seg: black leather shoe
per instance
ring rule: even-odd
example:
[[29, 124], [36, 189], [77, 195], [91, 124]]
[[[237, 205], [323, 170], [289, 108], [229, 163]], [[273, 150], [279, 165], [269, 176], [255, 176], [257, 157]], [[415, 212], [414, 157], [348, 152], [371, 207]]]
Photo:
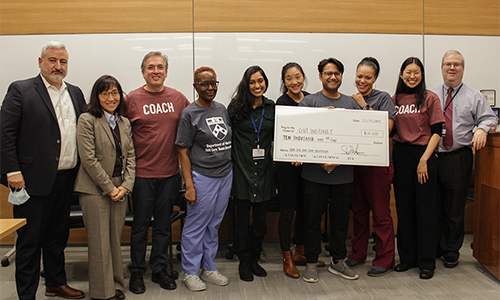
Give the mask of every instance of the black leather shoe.
[[145, 287], [143, 279], [142, 273], [138, 272], [132, 272], [130, 279], [129, 286], [129, 290], [133, 293], [137, 294], [141, 294], [144, 293], [146, 288]]
[[432, 270], [421, 270], [420, 273], [420, 278], [423, 279], [431, 279], [433, 277], [434, 271]]
[[459, 262], [458, 259], [453, 258], [448, 256], [444, 257], [443, 256], [444, 266], [447, 268], [453, 268], [457, 266]]
[[152, 277], [152, 281], [156, 283], [159, 283], [161, 287], [165, 289], [170, 290], [176, 289], [177, 286], [174, 279], [169, 275], [166, 269], [164, 269], [159, 272], [155, 273], [153, 273]]
[[400, 263], [394, 269], [395, 271], [400, 272], [404, 272], [412, 268], [416, 267], [416, 264], [412, 264]]
[[241, 280], [250, 282], [251, 281], [255, 280], [254, 279], [251, 268], [251, 263], [249, 259], [240, 259], [240, 261], [238, 269], [240, 277]]
[[257, 258], [252, 258], [251, 261], [251, 272], [256, 276], [261, 277], [265, 277], [267, 276], [267, 272], [258, 264]]

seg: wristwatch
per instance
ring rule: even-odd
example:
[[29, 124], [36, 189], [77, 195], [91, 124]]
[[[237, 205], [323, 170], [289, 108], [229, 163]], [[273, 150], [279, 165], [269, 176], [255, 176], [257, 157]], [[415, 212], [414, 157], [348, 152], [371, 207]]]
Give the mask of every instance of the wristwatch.
[[369, 104], [367, 104], [361, 109], [365, 110], [369, 110], [371, 108]]

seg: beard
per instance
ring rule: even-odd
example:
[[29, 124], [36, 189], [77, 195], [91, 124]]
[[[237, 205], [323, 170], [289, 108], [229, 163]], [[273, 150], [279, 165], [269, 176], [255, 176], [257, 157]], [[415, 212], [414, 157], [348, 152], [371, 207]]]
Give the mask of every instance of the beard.
[[62, 81], [66, 76], [66, 75], [61, 72], [58, 72], [58, 73], [63, 75], [59, 76], [52, 75], [52, 72], [46, 72], [42, 70], [42, 75], [43, 75], [49, 80], [53, 82], [57, 82], [58, 83]]

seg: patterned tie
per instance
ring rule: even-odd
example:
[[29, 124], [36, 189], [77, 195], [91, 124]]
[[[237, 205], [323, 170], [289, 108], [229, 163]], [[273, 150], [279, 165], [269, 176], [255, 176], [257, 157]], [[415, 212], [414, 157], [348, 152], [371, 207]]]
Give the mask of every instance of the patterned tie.
[[453, 143], [453, 132], [452, 128], [453, 112], [453, 105], [451, 104], [453, 88], [449, 88], [447, 97], [445, 107], [446, 108], [444, 116], [445, 116], [445, 122], [444, 127], [446, 131], [446, 133], [443, 139], [443, 144], [446, 149], [450, 149], [452, 147]]

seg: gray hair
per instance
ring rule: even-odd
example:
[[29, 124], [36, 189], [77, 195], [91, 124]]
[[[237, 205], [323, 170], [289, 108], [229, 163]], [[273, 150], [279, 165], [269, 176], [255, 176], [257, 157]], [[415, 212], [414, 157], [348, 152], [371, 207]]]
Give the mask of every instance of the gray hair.
[[66, 48], [64, 44], [60, 42], [55, 41], [51, 41], [44, 45], [41, 51], [41, 58], [44, 58], [48, 50], [53, 49], [61, 49], [66, 50]]
[[444, 60], [446, 56], [455, 54], [460, 56], [461, 58], [462, 65], [465, 67], [465, 61], [464, 57], [459, 51], [455, 50], [448, 50], [448, 52], [447, 50], [443, 56], [441, 64], [442, 63], [443, 66]]
[[163, 54], [159, 51], [152, 51], [145, 55], [142, 61], [141, 66], [141, 71], [144, 71], [146, 67], [145, 64], [147, 59], [152, 56], [159, 56], [163, 58], [165, 65], [165, 69], [168, 70], [168, 56], [164, 54]]

